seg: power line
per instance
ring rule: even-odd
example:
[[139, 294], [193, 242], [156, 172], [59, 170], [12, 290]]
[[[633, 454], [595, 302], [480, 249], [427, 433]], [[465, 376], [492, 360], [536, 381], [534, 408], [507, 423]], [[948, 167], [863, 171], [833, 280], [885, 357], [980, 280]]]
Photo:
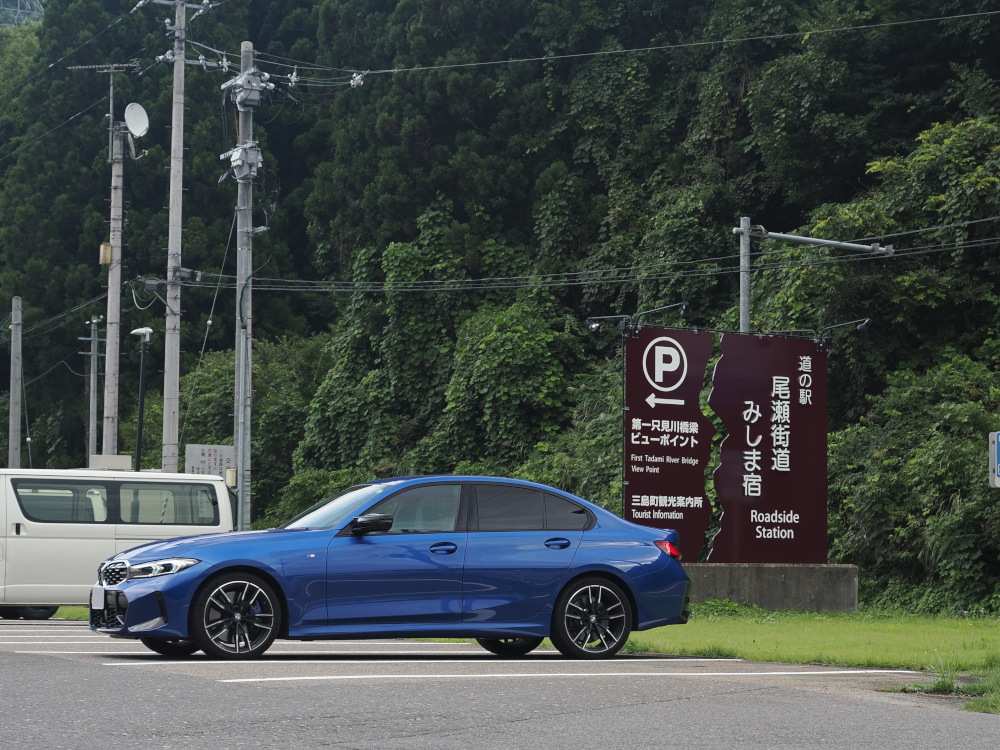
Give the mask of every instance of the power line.
[[[257, 56], [262, 59], [274, 59], [274, 65], [286, 67], [307, 66], [309, 70], [315, 70], [359, 74], [363, 76], [490, 66], [508, 65], [532, 62], [544, 62], [602, 56], [644, 53], [702, 47], [711, 47], [752, 42], [771, 41], [797, 37], [805, 39], [811, 36], [856, 31], [864, 31], [910, 25], [985, 17], [1000, 14], [998, 10], [963, 14], [831, 28], [734, 38], [712, 40], [616, 50], [609, 50], [508, 59], [503, 60], [379, 69], [375, 70], [349, 69], [321, 66], [314, 63], [273, 56], [260, 52]], [[226, 54], [214, 49], [218, 54]]]
[[30, 141], [21, 144], [4, 155], [0, 157], [0, 162], [11, 157], [23, 149], [39, 141], [72, 122], [93, 108], [107, 100], [107, 94], [54, 127], [35, 138]]
[[[339, 293], [413, 293], [508, 290], [539, 288], [563, 288], [646, 282], [655, 280], [697, 278], [737, 274], [741, 271], [737, 262], [732, 265], [710, 268], [697, 268], [674, 272], [664, 271], [641, 275], [614, 273], [615, 269], [605, 269], [572, 273], [573, 278], [561, 278], [557, 275], [471, 279], [434, 280], [426, 282], [374, 282], [318, 281], [291, 279], [258, 279], [254, 287], [255, 291], [273, 291]], [[843, 256], [799, 260], [791, 263], [768, 263], [755, 266], [750, 270], [756, 272], [785, 269], [793, 269], [861, 262], [875, 260], [896, 261], [911, 257], [956, 250], [971, 250], [1000, 244], [1000, 237], [992, 237], [974, 241], [934, 245], [898, 251], [893, 256], [873, 255]], [[192, 287], [210, 287], [218, 284], [191, 282], [184, 285]], [[710, 262], [706, 261], [685, 261], [685, 265]], [[638, 266], [628, 270], [642, 270], [659, 266], [644, 267]], [[776, 253], [754, 253], [758, 258]], [[716, 260], [735, 259], [739, 256], [727, 256]], [[225, 288], [235, 288], [235, 283], [225, 283]], [[219, 274], [216, 278], [232, 278]]]
[[106, 27], [78, 46], [45, 67], [20, 79], [7, 88], [0, 91], [0, 97], [6, 98], [15, 89], [19, 88], [45, 73], [93, 42], [109, 30], [126, 18], [127, 14], [117, 18]]
[[[107, 291], [63, 312], [59, 313], [28, 328], [23, 329], [22, 334], [22, 338], [28, 334], [52, 323], [64, 319], [68, 316], [107, 297]], [[55, 328], [51, 328], [43, 333], [47, 333]]]

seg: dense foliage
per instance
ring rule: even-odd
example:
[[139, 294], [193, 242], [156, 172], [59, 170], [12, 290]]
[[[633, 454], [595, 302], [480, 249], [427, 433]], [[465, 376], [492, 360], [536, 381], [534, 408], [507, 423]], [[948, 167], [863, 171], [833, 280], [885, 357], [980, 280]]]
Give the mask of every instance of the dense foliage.
[[[559, 485], [620, 508], [620, 362], [614, 333], [588, 334], [583, 319], [691, 301], [698, 327], [732, 331], [737, 322], [733, 227], [743, 215], [772, 230], [847, 240], [873, 236], [896, 245], [895, 256], [875, 258], [801, 246], [761, 245], [753, 281], [754, 329], [818, 329], [866, 316], [875, 322], [867, 338], [837, 329], [831, 359], [831, 559], [860, 564], [867, 592], [925, 608], [1000, 607], [1000, 524], [984, 474], [986, 432], [997, 426], [998, 317], [997, 200], [1000, 195], [1000, 61], [991, 49], [1000, 19], [986, 0], [507, 0], [228, 0], [191, 23], [189, 57], [236, 62], [240, 41], [249, 40], [276, 87], [254, 116], [265, 164], [255, 188], [255, 255], [254, 492], [257, 523], [276, 523], [338, 488], [369, 477], [436, 471], [514, 474]], [[135, 1], [48, 0], [41, 24], [0, 30], [0, 305], [19, 294], [25, 305], [25, 404], [32, 465], [79, 466], [85, 462], [86, 404], [79, 342], [84, 318], [103, 311], [104, 272], [96, 253], [108, 230], [107, 74], [77, 67], [138, 60], [138, 67], [114, 77], [116, 118], [128, 100], [144, 104], [153, 127], [137, 145], [147, 156], [126, 163], [126, 266], [122, 328], [163, 327], [163, 304], [139, 279], [164, 277], [171, 68], [153, 60], [169, 48], [155, 3], [130, 14]], [[217, 156], [235, 145], [231, 109], [219, 114], [220, 88], [233, 71], [191, 66], [186, 75], [184, 264], [208, 275], [183, 291], [182, 442], [231, 442], [234, 242], [231, 235], [235, 190]], [[133, 436], [139, 348], [124, 340], [121, 448], [128, 453]], [[157, 372], [147, 398], [145, 466], [158, 463]], [[335, 291], [294, 292], [322, 279]], [[150, 357], [162, 362], [162, 336], [156, 334]]]

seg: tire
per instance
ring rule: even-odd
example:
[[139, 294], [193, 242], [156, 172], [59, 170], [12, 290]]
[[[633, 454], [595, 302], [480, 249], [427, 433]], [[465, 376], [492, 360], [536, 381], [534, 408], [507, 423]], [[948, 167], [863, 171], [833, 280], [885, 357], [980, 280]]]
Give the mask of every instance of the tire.
[[558, 597], [554, 611], [550, 639], [562, 654], [571, 658], [597, 659], [611, 657], [625, 645], [631, 631], [632, 611], [629, 599], [618, 585], [604, 578], [585, 578], [570, 584]]
[[210, 579], [195, 596], [191, 608], [189, 632], [195, 644], [209, 656], [227, 659], [250, 659], [260, 657], [270, 646], [281, 628], [281, 607], [273, 586], [259, 576], [244, 572], [233, 572]]
[[193, 654], [200, 650], [199, 645], [190, 639], [164, 639], [140, 638], [141, 643], [149, 649], [154, 652], [161, 655], [171, 657], [185, 657]]
[[523, 656], [537, 648], [542, 642], [544, 638], [518, 638], [492, 639], [476, 638], [478, 644], [488, 651], [499, 656], [512, 657], [516, 657]]
[[45, 620], [51, 618], [57, 612], [58, 608], [54, 606], [46, 607], [24, 606], [17, 608], [17, 615], [26, 620]]

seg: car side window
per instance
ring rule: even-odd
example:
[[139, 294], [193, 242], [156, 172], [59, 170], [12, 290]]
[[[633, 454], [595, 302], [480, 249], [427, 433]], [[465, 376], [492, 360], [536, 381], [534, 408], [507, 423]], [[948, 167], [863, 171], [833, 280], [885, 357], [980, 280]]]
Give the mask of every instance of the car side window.
[[546, 530], [585, 530], [590, 526], [591, 520], [590, 514], [582, 507], [564, 498], [545, 493]]
[[513, 485], [495, 484], [476, 484], [475, 489], [478, 517], [478, 527], [480, 531], [544, 530], [545, 526], [541, 492], [532, 488]]
[[369, 512], [393, 515], [393, 525], [388, 532], [372, 532], [377, 535], [414, 533], [453, 532], [456, 528], [461, 502], [461, 484], [439, 484], [414, 487], [391, 496], [371, 509]]

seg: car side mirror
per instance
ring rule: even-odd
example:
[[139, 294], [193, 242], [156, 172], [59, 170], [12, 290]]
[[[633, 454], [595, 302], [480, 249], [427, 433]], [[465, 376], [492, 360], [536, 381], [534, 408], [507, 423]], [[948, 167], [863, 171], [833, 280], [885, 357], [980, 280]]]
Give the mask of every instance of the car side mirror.
[[355, 518], [351, 523], [351, 533], [355, 535], [361, 535], [373, 532], [390, 530], [393, 524], [393, 516], [388, 514], [380, 514], [374, 513], [360, 516]]

